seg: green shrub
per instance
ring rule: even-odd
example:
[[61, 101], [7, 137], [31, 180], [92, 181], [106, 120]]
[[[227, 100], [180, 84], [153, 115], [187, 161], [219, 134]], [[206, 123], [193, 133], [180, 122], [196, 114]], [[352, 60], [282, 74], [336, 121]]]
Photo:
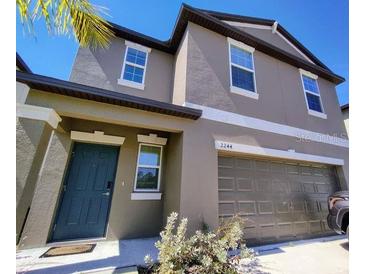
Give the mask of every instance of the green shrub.
[[[182, 219], [178, 225], [176, 225], [178, 214], [173, 212], [168, 218], [165, 229], [160, 234], [162, 239], [155, 244], [159, 252], [158, 257], [159, 263], [154, 265], [150, 257], [146, 255], [145, 260], [146, 264], [150, 265], [150, 269], [155, 273], [173, 274], [182, 273], [209, 274], [217, 273], [237, 274], [236, 267], [242, 255], [246, 258], [253, 256], [253, 253], [243, 245], [243, 222], [241, 218], [235, 217], [221, 225], [216, 232], [211, 232], [203, 233], [199, 230], [190, 238], [186, 238], [187, 218]], [[228, 250], [235, 250], [240, 246], [241, 250], [241, 256], [237, 256], [230, 258], [228, 255]]]

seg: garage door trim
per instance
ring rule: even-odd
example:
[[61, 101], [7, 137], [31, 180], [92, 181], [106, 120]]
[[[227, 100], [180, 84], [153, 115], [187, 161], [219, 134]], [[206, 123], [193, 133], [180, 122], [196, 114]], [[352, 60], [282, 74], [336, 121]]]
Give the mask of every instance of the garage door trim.
[[256, 155], [268, 157], [287, 159], [301, 161], [320, 163], [340, 166], [344, 166], [344, 160], [342, 159], [323, 156], [296, 152], [293, 150], [288, 150], [288, 151], [276, 149], [261, 147], [229, 142], [219, 140], [215, 140], [215, 148], [219, 151], [232, 152], [243, 153], [251, 155]]

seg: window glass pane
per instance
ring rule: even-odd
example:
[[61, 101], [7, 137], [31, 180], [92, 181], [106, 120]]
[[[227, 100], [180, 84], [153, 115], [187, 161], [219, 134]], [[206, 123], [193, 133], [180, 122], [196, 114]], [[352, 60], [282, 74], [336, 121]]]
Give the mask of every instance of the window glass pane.
[[140, 165], [159, 166], [160, 164], [160, 157], [161, 149], [160, 147], [150, 146], [141, 145], [140, 153], [139, 158], [139, 163]]
[[306, 93], [307, 100], [309, 109], [320, 112], [323, 112], [322, 109], [320, 101], [320, 97], [319, 96], [308, 93]]
[[142, 83], [143, 79], [143, 77], [144, 69], [139, 68], [128, 64], [126, 64], [125, 67], [123, 79], [136, 82], [138, 83]]
[[146, 53], [141, 51], [139, 51], [133, 48], [128, 48], [128, 50], [126, 60], [129, 62], [143, 66], [145, 65], [146, 57]]
[[316, 82], [316, 80], [303, 75], [302, 77], [303, 77], [304, 88], [309, 91], [319, 94]]
[[137, 177], [137, 181], [136, 188], [139, 189], [157, 189], [158, 187], [158, 179], [159, 169], [157, 168], [148, 168], [140, 167], [138, 168]]
[[234, 66], [231, 66], [232, 76], [232, 85], [236, 87], [244, 89], [250, 91], [255, 92], [254, 83], [254, 77], [253, 72], [251, 72], [238, 68]]
[[248, 52], [236, 47], [231, 45], [231, 62], [250, 69], [253, 69], [252, 57], [252, 53]]

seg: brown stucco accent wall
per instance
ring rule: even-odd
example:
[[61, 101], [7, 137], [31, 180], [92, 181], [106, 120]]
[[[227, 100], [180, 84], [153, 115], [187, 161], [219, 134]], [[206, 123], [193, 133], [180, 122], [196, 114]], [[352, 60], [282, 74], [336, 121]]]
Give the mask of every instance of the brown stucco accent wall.
[[156, 100], [164, 102], [171, 102], [171, 96], [173, 73], [173, 62], [174, 56], [154, 49], [152, 49], [148, 56], [148, 60], [145, 73], [145, 87], [143, 91], [118, 84], [118, 78], [120, 80], [126, 47], [124, 39], [118, 38], [114, 38], [111, 42], [109, 49], [101, 49], [93, 51], [87, 48], [79, 48], [74, 62], [70, 77], [70, 81], [82, 84], [110, 90], [132, 95]]
[[192, 23], [189, 23], [187, 28], [188, 32], [188, 48], [186, 94], [186, 101], [192, 103], [206, 106], [282, 124], [327, 134], [335, 134], [346, 138], [346, 132], [343, 122], [334, 84], [319, 77], [318, 81], [321, 97], [327, 119], [322, 119], [308, 114], [304, 93], [298, 68], [278, 60], [259, 51], [254, 51], [254, 59], [257, 90], [259, 96], [258, 100], [230, 92], [229, 53], [227, 38], [214, 32]]

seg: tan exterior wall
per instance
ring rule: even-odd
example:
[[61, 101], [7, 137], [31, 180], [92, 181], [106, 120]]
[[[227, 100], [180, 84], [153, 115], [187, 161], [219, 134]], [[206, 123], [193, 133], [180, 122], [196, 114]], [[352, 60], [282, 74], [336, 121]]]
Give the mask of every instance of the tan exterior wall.
[[56, 212], [60, 191], [66, 167], [68, 161], [71, 144], [70, 140], [66, 134], [53, 130], [44, 157], [35, 188], [31, 206], [29, 213], [19, 244], [19, 248], [27, 248], [43, 246], [46, 244]]
[[276, 33], [272, 33], [272, 29], [259, 29], [247, 27], [237, 27], [241, 30], [271, 44], [287, 52], [305, 60], [309, 60], [305, 58], [300, 53], [289, 44], [281, 37]]
[[33, 120], [22, 118], [17, 118], [16, 125], [16, 216], [17, 214], [16, 223], [16, 236], [18, 240], [28, 211], [30, 207], [33, 196], [34, 190], [43, 159], [48, 143], [52, 129], [46, 122]]
[[254, 56], [256, 83], [259, 96], [258, 100], [230, 92], [229, 53], [227, 38], [223, 36], [192, 23], [188, 23], [188, 53], [187, 68], [186, 101], [193, 103], [278, 123], [327, 134], [333, 134], [344, 137], [346, 132], [343, 122], [334, 84], [319, 77], [318, 81], [321, 97], [327, 119], [318, 118], [308, 114], [304, 93], [298, 68], [285, 63], [256, 50]]
[[[343, 174], [341, 178], [343, 188], [347, 188], [348, 176], [348, 148], [315, 142], [300, 142], [297, 138], [250, 129], [202, 119], [194, 121], [117, 106], [36, 91], [31, 91], [28, 98], [30, 103], [46, 107], [52, 107], [61, 115], [114, 124], [116, 126], [87, 122], [78, 122], [72, 123], [72, 127], [81, 130], [104, 130], [109, 134], [115, 134], [126, 137], [125, 147], [122, 146], [118, 167], [117, 178], [109, 223], [108, 239], [153, 235], [165, 220], [167, 215], [173, 210], [178, 210], [181, 215], [189, 218], [189, 233], [201, 228], [203, 221], [211, 228], [215, 228], [218, 223], [218, 184], [217, 151], [214, 145], [214, 140], [219, 140], [282, 150], [293, 149], [297, 152], [344, 159], [346, 165], [338, 168]], [[163, 202], [146, 202], [130, 201], [130, 196], [135, 169], [136, 147], [136, 133], [140, 131], [136, 129], [122, 130], [126, 125], [148, 129], [144, 132], [156, 130], [170, 132], [167, 148], [163, 186]], [[148, 234], [142, 226], [146, 225], [145, 219], [149, 221], [148, 225], [152, 227]], [[128, 218], [124, 223], [123, 216]], [[124, 180], [125, 186], [120, 185]]]
[[165, 180], [163, 198], [163, 225], [165, 225], [168, 216], [173, 212], [180, 212], [180, 207], [181, 185], [180, 186], [182, 170], [181, 169], [182, 164], [183, 142], [183, 133], [171, 133], [167, 145], [167, 151], [165, 159], [166, 159], [165, 164], [166, 164], [165, 171]]
[[120, 79], [121, 75], [126, 47], [124, 39], [118, 38], [114, 38], [111, 43], [109, 48], [105, 50], [99, 50], [93, 51], [87, 48], [79, 48], [73, 66], [70, 78], [70, 81], [127, 94], [156, 100], [166, 102], [171, 102], [171, 96], [173, 73], [173, 55], [168, 54], [154, 49], [152, 49], [148, 56], [148, 60], [145, 78], [145, 86], [144, 90], [135, 89], [118, 84], [118, 79]]
[[183, 105], [185, 101], [186, 91], [187, 68], [188, 40], [188, 31], [186, 31], [183, 37], [179, 47], [175, 55], [174, 66], [174, 79], [172, 97], [172, 103], [174, 104]]

